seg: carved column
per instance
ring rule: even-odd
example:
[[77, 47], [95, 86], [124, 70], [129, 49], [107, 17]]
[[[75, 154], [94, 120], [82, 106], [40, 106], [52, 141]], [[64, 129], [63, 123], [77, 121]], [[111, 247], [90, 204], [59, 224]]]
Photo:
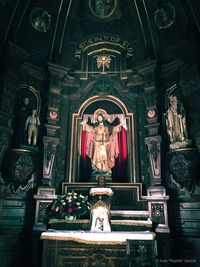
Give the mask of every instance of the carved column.
[[55, 194], [55, 189], [50, 187], [39, 187], [37, 192], [38, 193], [34, 195], [34, 199], [36, 200], [36, 206], [35, 217], [35, 221], [33, 229], [36, 230], [41, 230], [41, 231], [46, 229], [45, 223], [46, 209], [51, 202], [57, 197]]
[[196, 145], [198, 149], [198, 150], [200, 154], [200, 133], [198, 133], [195, 137]]
[[9, 133], [4, 130], [0, 127], [0, 166], [1, 168], [2, 160], [3, 158], [6, 150], [8, 146], [9, 140]]
[[49, 65], [49, 69], [51, 74], [51, 82], [49, 96], [48, 110], [47, 119], [47, 124], [45, 124], [47, 130], [47, 134], [43, 139], [44, 146], [43, 167], [43, 185], [47, 185], [51, 186], [53, 182], [52, 180], [53, 178], [52, 173], [53, 167], [55, 167], [56, 150], [59, 143], [60, 127], [60, 100], [61, 96], [60, 79], [63, 74], [60, 70], [58, 66], [53, 65]]
[[161, 148], [161, 136], [157, 135], [158, 136], [154, 136], [145, 138], [145, 144], [147, 145], [148, 149], [148, 155], [150, 166], [150, 173], [151, 181], [153, 185], [160, 185], [161, 183], [161, 152], [160, 154]]
[[149, 170], [151, 181], [151, 187], [148, 188], [147, 193], [146, 199], [148, 203], [148, 207], [151, 220], [155, 223], [156, 232], [169, 233], [168, 218], [167, 202], [169, 198], [166, 193], [164, 186], [161, 186], [162, 179], [161, 172], [161, 143], [162, 137], [158, 134], [159, 126], [156, 106], [156, 102], [157, 96], [156, 89], [154, 85], [152, 85], [145, 88], [146, 96], [147, 119], [148, 123], [145, 127], [147, 130], [147, 136], [145, 139], [145, 143], [147, 146], [148, 152], [149, 166]]
[[43, 165], [43, 184], [49, 184], [51, 183], [52, 175], [52, 171], [54, 163], [57, 146], [59, 144], [59, 140], [58, 138], [48, 137], [45, 136], [43, 139], [44, 144], [44, 148]]
[[144, 198], [147, 200], [150, 217], [154, 224], [155, 224], [156, 232], [167, 233], [169, 233], [170, 232], [168, 224], [168, 218], [167, 201], [169, 200], [169, 196], [166, 195], [166, 192], [164, 187], [162, 186], [153, 186], [155, 187], [150, 187], [147, 191], [147, 196]]
[[151, 179], [151, 185], [160, 185], [161, 183], [161, 141], [162, 139], [160, 135], [158, 135], [158, 132], [160, 124], [157, 121], [156, 99], [155, 86], [153, 85], [145, 88], [146, 96], [146, 97], [147, 119], [148, 123], [145, 127], [147, 130], [147, 135], [148, 135], [145, 139], [145, 144], [147, 145], [148, 151], [149, 167], [149, 171]]

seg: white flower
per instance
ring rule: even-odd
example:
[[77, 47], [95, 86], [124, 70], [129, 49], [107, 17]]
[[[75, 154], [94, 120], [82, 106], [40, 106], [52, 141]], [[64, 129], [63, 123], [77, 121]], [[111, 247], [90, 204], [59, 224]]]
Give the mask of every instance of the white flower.
[[58, 212], [59, 208], [60, 207], [56, 207], [56, 212]]
[[74, 199], [77, 199], [77, 196], [73, 196]]
[[79, 207], [80, 203], [79, 202], [76, 203]]
[[63, 205], [66, 205], [66, 202], [63, 202]]

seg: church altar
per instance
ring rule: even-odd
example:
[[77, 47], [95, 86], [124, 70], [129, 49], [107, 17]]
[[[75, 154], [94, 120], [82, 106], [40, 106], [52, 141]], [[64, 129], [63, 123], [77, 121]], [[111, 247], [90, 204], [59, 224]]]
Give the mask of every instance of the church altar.
[[50, 229], [49, 231], [41, 233], [41, 239], [44, 241], [42, 267], [59, 267], [78, 266], [82, 267], [101, 266], [112, 267], [125, 266], [152, 266], [156, 267], [157, 265], [156, 261], [157, 249], [155, 237], [155, 233], [148, 231], [127, 232], [115, 231], [107, 233], [95, 233], [88, 231], [59, 231]]
[[155, 233], [149, 231], [133, 232], [114, 231], [112, 232], [100, 232], [102, 233], [96, 232], [96, 233], [88, 231], [66, 231], [50, 230], [41, 234], [41, 239], [44, 240], [56, 240], [67, 241], [71, 241], [88, 244], [112, 244], [125, 245], [127, 242], [127, 240], [154, 240], [155, 238]]

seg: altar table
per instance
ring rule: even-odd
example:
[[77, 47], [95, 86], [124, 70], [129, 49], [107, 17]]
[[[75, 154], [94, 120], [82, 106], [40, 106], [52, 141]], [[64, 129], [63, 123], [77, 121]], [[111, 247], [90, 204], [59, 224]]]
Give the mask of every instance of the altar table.
[[137, 267], [148, 266], [157, 267], [156, 259], [157, 251], [155, 236], [155, 233], [149, 231], [133, 232], [125, 232], [113, 231], [109, 233], [93, 233], [89, 231], [64, 231], [50, 230], [41, 234], [41, 238], [44, 242], [43, 251], [43, 258], [42, 267], [71, 267], [69, 266], [78, 267], [122, 267], [137, 266]]

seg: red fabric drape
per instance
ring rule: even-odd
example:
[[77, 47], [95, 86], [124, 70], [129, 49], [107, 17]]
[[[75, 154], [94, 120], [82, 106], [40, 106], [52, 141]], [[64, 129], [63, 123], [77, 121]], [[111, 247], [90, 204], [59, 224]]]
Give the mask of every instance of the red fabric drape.
[[[127, 182], [127, 135], [126, 130], [122, 127], [121, 131], [118, 133], [118, 137], [119, 153], [118, 158], [115, 159], [115, 165], [112, 170], [112, 181], [115, 182]], [[87, 155], [86, 152], [86, 132], [84, 129], [82, 132], [81, 150], [80, 169], [80, 181], [88, 181], [91, 175], [92, 170], [91, 169], [91, 161]]]
[[82, 131], [81, 142], [82, 142], [81, 145], [81, 157], [84, 159], [86, 159], [86, 131], [84, 130]]
[[81, 148], [80, 165], [80, 173], [79, 180], [84, 182], [88, 182], [90, 178], [92, 171], [91, 165], [91, 161], [87, 155], [86, 152], [86, 145], [87, 147], [86, 138], [86, 131], [84, 130], [82, 131], [81, 142]]
[[118, 135], [119, 154], [115, 161], [115, 165], [113, 169], [112, 170], [112, 181], [115, 182], [127, 182], [127, 134], [126, 130], [122, 127], [121, 131], [118, 134]]
[[122, 128], [118, 135], [119, 152], [119, 162], [124, 162], [127, 158], [127, 144], [126, 135], [126, 131], [122, 126]]

